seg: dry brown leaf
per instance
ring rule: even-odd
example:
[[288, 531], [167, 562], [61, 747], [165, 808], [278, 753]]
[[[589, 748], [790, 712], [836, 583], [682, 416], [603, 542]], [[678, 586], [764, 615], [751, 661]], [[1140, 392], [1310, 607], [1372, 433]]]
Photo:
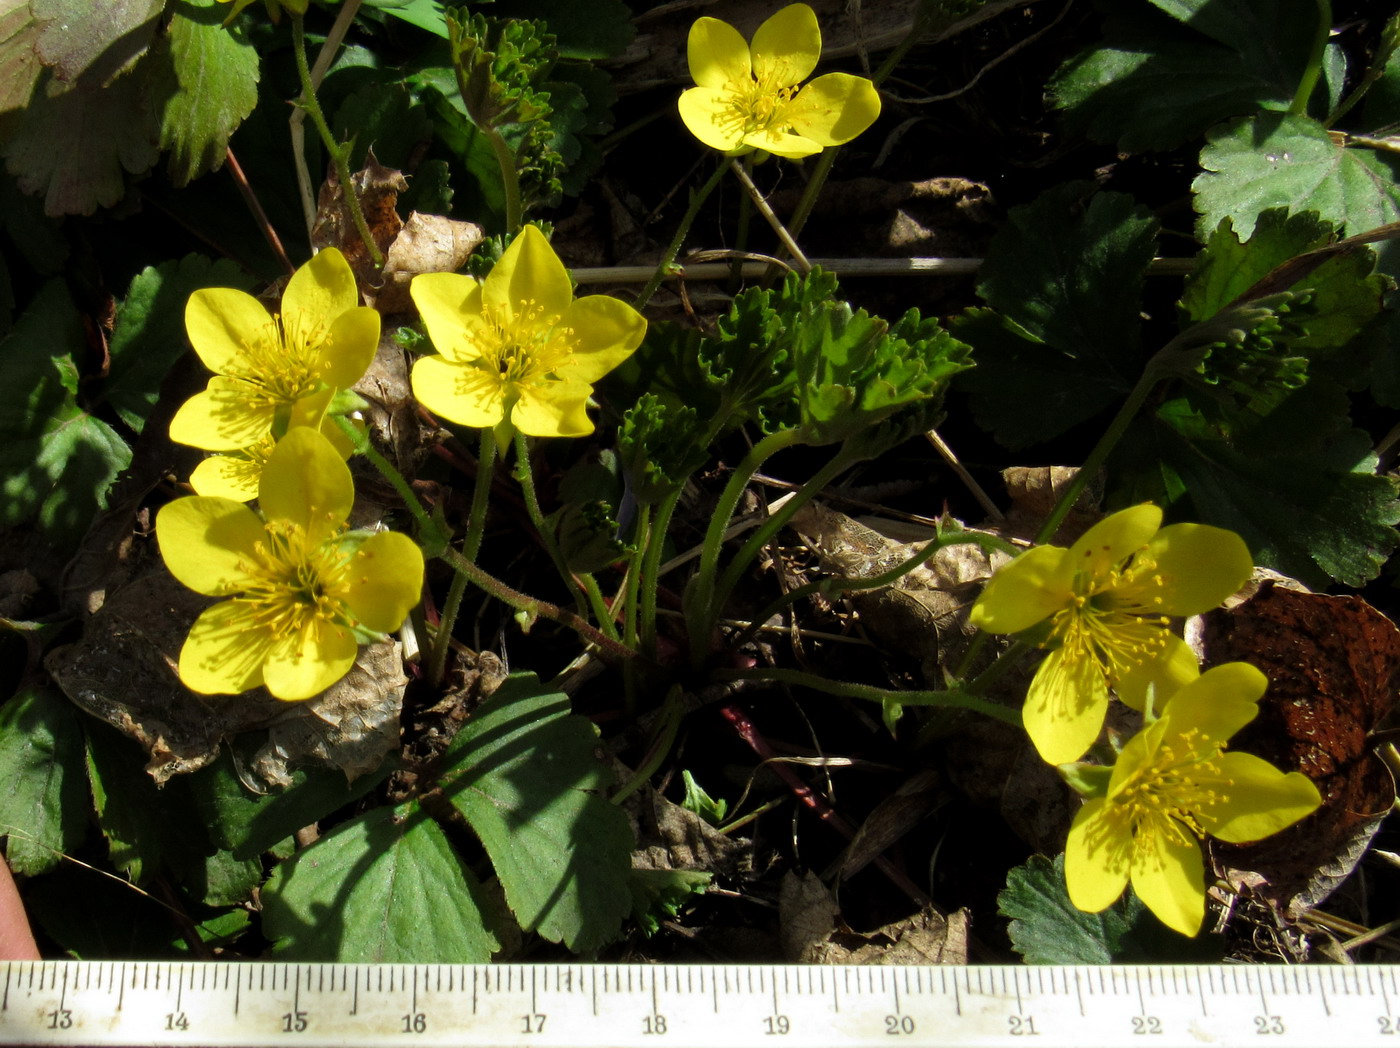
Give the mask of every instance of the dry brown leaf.
[[967, 964], [969, 915], [965, 908], [945, 916], [931, 906], [909, 917], [883, 926], [871, 932], [854, 932], [839, 920], [839, 908], [830, 891], [813, 872], [800, 877], [790, 872], [784, 878], [780, 892], [780, 929], [786, 959], [794, 963], [868, 965]]
[[412, 311], [414, 307], [409, 292], [409, 286], [414, 276], [425, 273], [454, 272], [462, 268], [471, 254], [484, 239], [484, 232], [479, 225], [435, 215], [425, 215], [415, 211], [411, 213], [386, 252], [381, 285], [369, 303], [384, 314]]
[[[311, 233], [312, 247], [317, 250], [332, 247], [339, 249], [348, 261], [362, 289], [378, 289], [380, 275], [352, 217], [336, 172], [332, 168], [319, 193], [316, 216]], [[351, 181], [372, 238], [381, 253], [386, 252], [404, 226], [396, 210], [398, 194], [407, 189], [407, 183], [400, 171], [380, 165], [370, 149], [367, 154], [365, 168], [351, 174]]]

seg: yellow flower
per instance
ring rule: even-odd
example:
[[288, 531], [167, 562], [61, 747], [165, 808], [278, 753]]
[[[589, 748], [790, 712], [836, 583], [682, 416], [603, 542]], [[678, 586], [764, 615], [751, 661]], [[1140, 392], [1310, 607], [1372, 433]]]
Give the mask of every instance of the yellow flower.
[[688, 39], [688, 67], [697, 86], [682, 93], [678, 104], [683, 123], [704, 144], [733, 156], [757, 149], [791, 159], [816, 154], [826, 147], [846, 143], [867, 129], [880, 114], [880, 96], [869, 79], [843, 73], [828, 73], [799, 88], [800, 82], [813, 72], [821, 52], [821, 33], [812, 8], [802, 3], [787, 6], [766, 20], [757, 30], [750, 46], [736, 29], [721, 20], [703, 16], [692, 25]]
[[261, 476], [259, 499], [262, 518], [241, 502], [219, 497], [193, 496], [174, 500], [157, 514], [156, 532], [164, 562], [176, 579], [200, 593], [231, 598], [206, 609], [193, 625], [180, 653], [179, 674], [185, 685], [200, 693], [239, 693], [263, 684], [278, 699], [309, 699], [340, 679], [353, 665], [361, 634], [396, 630], [419, 598], [423, 575], [423, 554], [408, 536], [393, 532], [345, 532], [344, 527], [355, 497], [349, 470], [326, 438], [311, 428], [299, 427], [288, 432], [271, 453]]
[[328, 247], [297, 270], [286, 287], [280, 315], [271, 315], [254, 297], [235, 289], [213, 288], [196, 291], [188, 300], [185, 316], [187, 334], [198, 356], [215, 374], [204, 391], [185, 401], [171, 422], [170, 435], [174, 441], [213, 451], [234, 451], [255, 445], [270, 434], [278, 435], [292, 425], [317, 425], [336, 391], [350, 387], [365, 372], [377, 349], [380, 325], [377, 311], [361, 305], [353, 272], [339, 251]]
[[635, 309], [612, 297], [597, 295], [574, 300], [568, 273], [542, 233], [529, 225], [513, 241], [483, 282], [455, 273], [420, 274], [412, 282], [411, 293], [439, 355], [417, 360], [411, 378], [414, 395], [423, 406], [453, 421], [482, 429], [504, 422], [525, 434], [539, 436], [584, 436], [594, 431], [585, 409], [593, 384], [625, 359], [641, 344], [647, 322]]
[[1130, 881], [1136, 894], [1166, 924], [1184, 935], [1195, 935], [1202, 924], [1205, 900], [1204, 867], [1199, 840], [1206, 834], [1231, 843], [1254, 841], [1280, 831], [1314, 811], [1322, 800], [1314, 783], [1298, 771], [1284, 773], [1255, 755], [1222, 751], [1227, 739], [1254, 718], [1268, 681], [1258, 669], [1246, 663], [1229, 663], [1212, 668], [1172, 696], [1162, 716], [1127, 742], [1112, 769], [1103, 794], [1087, 800], [1075, 816], [1066, 844], [1065, 873], [1070, 900], [1081, 910], [1097, 913], [1113, 903]]
[[[270, 432], [257, 443], [234, 451], [209, 455], [194, 469], [189, 478], [190, 485], [198, 495], [215, 496], [246, 502], [258, 497], [262, 473], [277, 442]], [[320, 431], [337, 451], [342, 460], [348, 459], [354, 451], [353, 446], [333, 420], [328, 417], [321, 422]], [[362, 423], [356, 422], [357, 428], [362, 428]]]
[[1098, 736], [1107, 707], [1108, 687], [1117, 685], [1121, 699], [1141, 709], [1149, 684], [1159, 689], [1182, 680], [1186, 662], [1194, 669], [1194, 657], [1186, 643], [1168, 631], [1168, 616], [1196, 615], [1216, 606], [1245, 582], [1253, 568], [1246, 544], [1235, 533], [1206, 525], [1178, 524], [1159, 529], [1162, 511], [1147, 503], [1112, 514], [1086, 532], [1070, 549], [1045, 545], [1031, 549], [996, 572], [974, 606], [970, 620], [979, 628], [998, 633], [1018, 633], [1045, 622], [1048, 634], [1040, 645], [1053, 648], [1039, 667], [1029, 689], [1023, 713], [1026, 730], [1043, 759], [1055, 765], [1079, 758]]

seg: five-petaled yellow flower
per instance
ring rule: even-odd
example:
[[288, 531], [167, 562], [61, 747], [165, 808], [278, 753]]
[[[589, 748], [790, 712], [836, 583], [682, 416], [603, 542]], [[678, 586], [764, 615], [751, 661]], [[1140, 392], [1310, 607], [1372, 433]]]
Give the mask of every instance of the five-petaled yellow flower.
[[1168, 630], [1168, 617], [1198, 614], [1216, 606], [1249, 579], [1253, 563], [1243, 540], [1233, 532], [1205, 525], [1178, 524], [1159, 529], [1162, 510], [1148, 503], [1114, 513], [1088, 530], [1070, 549], [1040, 545], [997, 570], [974, 606], [970, 620], [978, 627], [995, 633], [1017, 633], [1046, 622], [1049, 634], [1038, 642], [1052, 649], [1039, 667], [1029, 689], [1023, 713], [1026, 730], [1044, 760], [1056, 765], [1079, 758], [1098, 736], [1106, 712], [1109, 686], [1116, 686], [1121, 699], [1141, 709], [1150, 684], [1160, 690], [1170, 681], [1180, 682], [1182, 666], [1195, 660], [1187, 644]]
[[263, 684], [278, 699], [309, 699], [340, 679], [354, 663], [361, 633], [384, 633], [398, 628], [419, 598], [423, 575], [423, 556], [414, 541], [397, 532], [345, 532], [345, 524], [355, 497], [350, 473], [337, 450], [316, 430], [300, 426], [288, 432], [271, 453], [261, 475], [259, 498], [262, 517], [240, 502], [220, 497], [192, 496], [171, 501], [157, 516], [156, 532], [164, 562], [176, 579], [200, 593], [231, 598], [206, 609], [194, 623], [179, 655], [179, 674], [185, 685], [200, 693], [239, 693]]
[[197, 354], [215, 375], [204, 391], [190, 398], [177, 412], [169, 427], [172, 440], [212, 451], [234, 451], [255, 446], [270, 434], [278, 436], [292, 425], [318, 426], [336, 391], [354, 385], [373, 359], [379, 339], [380, 317], [374, 309], [362, 306], [354, 275], [340, 251], [328, 247], [299, 268], [288, 283], [278, 315], [271, 315], [254, 297], [236, 289], [210, 288], [193, 292], [186, 306], [186, 331]]
[[818, 64], [822, 35], [812, 8], [800, 3], [785, 7], [766, 20], [756, 31], [751, 45], [729, 24], [711, 17], [698, 18], [687, 37], [690, 74], [698, 86], [684, 91], [679, 100], [679, 112], [686, 127], [704, 144], [733, 156], [758, 150], [789, 158], [801, 158], [850, 141], [869, 127], [879, 115], [882, 103], [871, 80], [845, 73], [828, 73], [798, 87]]
[[522, 229], [482, 283], [462, 274], [438, 273], [418, 275], [410, 289], [438, 355], [417, 360], [411, 374], [413, 394], [422, 405], [452, 421], [479, 428], [506, 426], [532, 436], [584, 436], [594, 431], [585, 409], [593, 384], [625, 359], [641, 344], [647, 322], [635, 309], [612, 297], [597, 295], [575, 299], [566, 269], [542, 233], [532, 225]]
[[[247, 502], [258, 497], [262, 472], [277, 442], [270, 432], [261, 440], [252, 446], [229, 452], [210, 454], [192, 472], [188, 480], [197, 495], [216, 496]], [[320, 432], [327, 438], [343, 459], [348, 459], [353, 452], [353, 447], [333, 419], [327, 418], [322, 421]]]
[[1268, 680], [1248, 663], [1228, 663], [1211, 669], [1171, 696], [1162, 715], [1127, 742], [1112, 769], [1093, 769], [1108, 775], [1104, 793], [1087, 800], [1075, 816], [1066, 845], [1065, 869], [1069, 898], [1081, 911], [1098, 912], [1115, 902], [1130, 881], [1136, 894], [1164, 923], [1185, 935], [1196, 935], [1203, 921], [1205, 896], [1203, 859], [1199, 841], [1206, 833], [1230, 844], [1257, 840], [1286, 828], [1316, 809], [1321, 799], [1315, 784], [1297, 771], [1283, 773], [1256, 755], [1222, 751], [1227, 739], [1254, 718]]

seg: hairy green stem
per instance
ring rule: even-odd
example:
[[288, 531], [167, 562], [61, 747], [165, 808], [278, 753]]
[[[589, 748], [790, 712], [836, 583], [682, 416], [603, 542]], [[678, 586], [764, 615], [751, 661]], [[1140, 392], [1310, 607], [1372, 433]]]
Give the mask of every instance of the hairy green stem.
[[[615, 638], [619, 636], [613, 614], [596, 579], [591, 573], [579, 572], [578, 577], [592, 612], [601, 630], [609, 636]], [[635, 647], [635, 642], [628, 641], [629, 646]]]
[[335, 138], [319, 104], [306, 56], [303, 15], [293, 13], [291, 19], [295, 62], [302, 89], [300, 104], [310, 117], [331, 157], [341, 185], [342, 197], [358, 232], [376, 268], [382, 267], [384, 259], [370, 232], [357, 196], [348, 163], [347, 152]]
[[521, 486], [527, 513], [540, 538], [541, 542], [580, 610], [588, 606], [585, 593], [567, 564], [540, 507], [530, 460], [530, 445], [526, 435], [517, 430], [513, 436], [517, 460], [514, 475]]
[[945, 691], [923, 690], [900, 691], [849, 682], [836, 681], [802, 671], [767, 667], [751, 669], [717, 669], [712, 671], [712, 678], [724, 681], [751, 680], [784, 683], [838, 696], [880, 702], [894, 702], [904, 706], [917, 706], [967, 709], [1018, 727], [1022, 726], [1021, 712], [957, 689]]
[[373, 448], [369, 438], [344, 417], [332, 416], [358, 452], [363, 454], [398, 492], [429, 544], [433, 554], [446, 562], [480, 589], [523, 614], [528, 622], [540, 617], [565, 625], [609, 655], [622, 660], [640, 658], [640, 653], [603, 633], [576, 613], [519, 592], [493, 576], [443, 541], [441, 526], [431, 518], [400, 472]]
[[1308, 61], [1289, 109], [1290, 113], [1296, 115], [1306, 115], [1309, 103], [1322, 73], [1327, 45], [1330, 38], [1332, 22], [1331, 0], [1315, 0], [1318, 16], [1312, 47]]
[[845, 451], [844, 445], [816, 474], [802, 485], [783, 506], [763, 520], [732, 559], [716, 584], [712, 600], [714, 619], [718, 618], [724, 604], [748, 567], [761, 551], [801, 508], [824, 489], [842, 472], [859, 459]]
[[710, 177], [699, 190], [692, 193], [689, 205], [671, 242], [668, 246], [651, 278], [642, 290], [634, 305], [639, 311], [644, 308], [668, 274], [694, 221], [705, 201], [718, 184], [728, 166], [726, 161], [719, 163]]
[[[486, 517], [496, 458], [496, 443], [491, 428], [482, 428], [479, 446], [477, 469], [467, 531], [460, 549], [461, 555], [472, 562], [476, 561], [484, 535]], [[443, 680], [450, 643], [467, 585], [467, 579], [459, 573], [454, 574], [440, 614], [438, 628], [432, 642], [427, 669], [427, 680], [436, 687]]]
[[659, 503], [651, 524], [642, 565], [642, 572], [640, 580], [640, 648], [650, 658], [656, 658], [658, 592], [660, 585], [660, 567], [665, 547], [665, 541], [672, 516], [681, 496], [682, 489], [678, 488]]
[[1097, 474], [1130, 425], [1160, 377], [1150, 363], [1108, 427], [1063, 492], [1036, 535], [1034, 543], [1038, 545], [1047, 542], [1059, 527], [1091, 478]]
[[507, 232], [518, 233], [523, 223], [523, 203], [515, 157], [513, 152], [499, 131], [494, 128], [484, 128], [482, 132], [491, 146], [501, 172], [505, 196]]
[[697, 668], [703, 663], [718, 610], [715, 605], [715, 591], [717, 567], [725, 532], [743, 492], [754, 474], [769, 457], [781, 450], [799, 443], [800, 435], [797, 430], [787, 429], [768, 435], [757, 443], [734, 470], [721, 494], [711, 517], [702, 546], [698, 570], [689, 585], [685, 598], [685, 616], [693, 666]]
[[750, 624], [736, 637], [733, 647], [739, 647], [755, 635], [763, 624], [789, 606], [810, 596], [819, 595], [828, 597], [850, 592], [867, 591], [889, 587], [906, 575], [926, 563], [942, 548], [961, 544], [974, 544], [986, 550], [1016, 551], [1012, 545], [992, 535], [959, 531], [952, 535], [937, 535], [904, 561], [882, 573], [870, 577], [846, 579], [829, 577], [817, 580], [791, 590], [777, 598], [752, 617]]

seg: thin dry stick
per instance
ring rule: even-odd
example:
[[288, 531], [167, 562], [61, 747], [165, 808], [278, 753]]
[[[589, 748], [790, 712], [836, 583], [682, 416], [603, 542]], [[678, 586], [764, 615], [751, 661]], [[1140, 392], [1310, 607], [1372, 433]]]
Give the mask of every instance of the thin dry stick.
[[813, 267], [791, 236], [786, 228], [769, 206], [742, 166], [731, 161], [730, 166], [735, 175], [739, 178], [758, 209], [804, 274], [809, 273]]
[[[975, 275], [985, 261], [980, 258], [913, 257], [909, 258], [828, 258], [808, 259], [813, 266], [840, 276], [862, 277], [877, 276], [903, 276], [914, 277]], [[624, 283], [646, 283], [656, 270], [655, 264], [642, 266], [577, 267], [569, 271], [578, 284]], [[732, 272], [732, 263], [703, 262], [683, 266], [679, 273], [668, 275], [668, 280], [714, 280], [727, 278]], [[1187, 258], [1157, 258], [1148, 266], [1147, 276], [1183, 276], [1191, 272], [1196, 260]], [[768, 270], [769, 262], [743, 263], [741, 271], [744, 276], [760, 276]]]
[[962, 465], [952, 450], [935, 430], [931, 428], [925, 435], [944, 460], [950, 466], [986, 512], [992, 520], [1000, 521], [1005, 517], [993, 501]]
[[288, 257], [277, 234], [231, 148], [226, 150], [226, 158], [230, 172], [240, 192], [253, 215], [265, 239], [289, 275], [295, 273], [295, 268]]

